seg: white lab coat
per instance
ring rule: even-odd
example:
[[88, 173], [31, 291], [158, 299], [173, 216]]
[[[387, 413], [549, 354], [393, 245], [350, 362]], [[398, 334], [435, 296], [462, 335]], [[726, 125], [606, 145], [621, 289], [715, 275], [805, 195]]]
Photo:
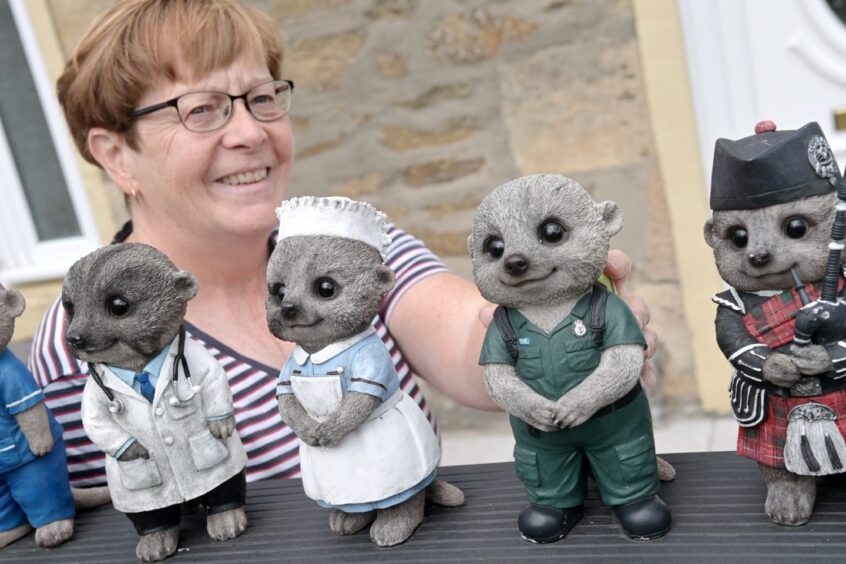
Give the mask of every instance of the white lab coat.
[[[209, 431], [207, 418], [233, 413], [232, 394], [224, 370], [204, 347], [190, 338], [186, 338], [184, 353], [190, 367], [193, 385], [201, 388], [190, 401], [174, 406], [169, 401], [174, 395], [172, 368], [177, 349], [176, 339], [172, 342], [158, 379], [152, 404], [103, 365], [98, 366], [104, 385], [112, 390], [125, 406], [122, 413], [114, 414], [109, 411], [109, 399], [90, 375], [83, 392], [82, 409], [83, 426], [90, 439], [106, 454], [106, 474], [114, 507], [122, 512], [139, 512], [162, 508], [199, 497], [234, 476], [245, 467], [247, 458], [241, 441], [236, 431], [226, 440], [216, 439]], [[150, 452], [150, 458], [119, 462], [113, 456], [130, 438], [134, 438]], [[179, 396], [186, 399], [191, 391], [180, 365]]]

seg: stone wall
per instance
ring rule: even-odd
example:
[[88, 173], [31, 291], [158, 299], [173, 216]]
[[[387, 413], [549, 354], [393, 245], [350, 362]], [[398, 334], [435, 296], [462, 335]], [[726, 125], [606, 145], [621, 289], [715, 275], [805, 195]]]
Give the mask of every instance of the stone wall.
[[[613, 199], [626, 211], [625, 229], [612, 243], [632, 257], [636, 269], [631, 286], [648, 300], [662, 345], [655, 359], [664, 405], [683, 406], [696, 401], [696, 389], [663, 190], [656, 163], [640, 71], [633, 12], [629, 0], [465, 0], [461, 1], [383, 0], [255, 0], [251, 3], [275, 17], [287, 46], [285, 77], [296, 83], [292, 114], [298, 150], [291, 194], [345, 195], [369, 201], [389, 214], [397, 224], [426, 241], [459, 275], [471, 276], [465, 242], [475, 206], [490, 189], [519, 175], [558, 171], [578, 179], [598, 199]], [[68, 54], [95, 14], [113, 2], [104, 0], [81, 3], [50, 0], [64, 47]], [[440, 418], [470, 424], [479, 419], [444, 400], [436, 409], [448, 413]]]

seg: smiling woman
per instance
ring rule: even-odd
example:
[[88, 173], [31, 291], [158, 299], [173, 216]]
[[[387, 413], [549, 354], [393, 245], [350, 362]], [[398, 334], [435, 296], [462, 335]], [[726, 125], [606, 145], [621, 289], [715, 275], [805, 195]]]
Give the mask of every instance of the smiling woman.
[[[268, 261], [276, 225], [275, 209], [288, 194], [294, 150], [289, 114], [293, 85], [282, 76], [283, 49], [268, 17], [233, 0], [125, 0], [100, 17], [83, 38], [58, 82], [58, 92], [75, 142], [85, 159], [101, 167], [125, 196], [132, 219], [114, 240], [146, 243], [164, 252], [179, 269], [190, 271], [198, 282], [198, 296], [189, 303], [185, 322], [189, 336], [205, 345], [225, 368], [233, 391], [236, 422], [248, 456], [247, 480], [299, 475], [298, 440], [280, 418], [276, 406], [276, 375], [294, 346], [276, 339], [268, 330], [265, 314]], [[485, 409], [496, 409], [486, 392], [477, 362], [490, 307], [470, 282], [450, 273], [422, 243], [392, 225], [386, 261], [397, 281], [382, 303], [373, 326], [390, 351], [403, 390], [432, 418], [414, 377], [416, 373], [464, 405]], [[67, 354], [65, 312], [57, 301], [44, 318], [33, 345], [32, 370], [44, 387], [48, 402], [64, 427], [73, 485], [104, 484], [104, 456], [86, 438], [80, 423], [79, 400], [89, 368]], [[619, 281], [631, 270], [629, 261], [615, 270]], [[194, 117], [208, 114], [209, 122], [195, 122]], [[647, 319], [645, 308], [634, 306]]]

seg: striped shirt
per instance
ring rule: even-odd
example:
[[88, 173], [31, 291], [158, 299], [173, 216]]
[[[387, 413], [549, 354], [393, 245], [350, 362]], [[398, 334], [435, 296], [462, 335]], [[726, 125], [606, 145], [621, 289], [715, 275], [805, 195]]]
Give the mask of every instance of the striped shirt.
[[[279, 367], [271, 367], [245, 357], [186, 321], [188, 335], [205, 346], [224, 368], [228, 376], [233, 395], [237, 428], [248, 456], [247, 479], [251, 481], [273, 477], [286, 478], [299, 476], [298, 438], [280, 418], [277, 407], [276, 390]], [[64, 310], [58, 298], [44, 316], [34, 339], [29, 363], [31, 371], [43, 389], [47, 405], [63, 427], [71, 486], [105, 485], [105, 456], [88, 438], [82, 426], [80, 408], [83, 388], [88, 376], [86, 363], [76, 360], [70, 353], [65, 341], [66, 323]], [[384, 299], [374, 325], [376, 332], [388, 348], [399, 376], [402, 389], [416, 401], [435, 427], [435, 423], [429, 408], [415, 380], [415, 376], [387, 328], [386, 324], [405, 291], [423, 278], [447, 270], [437, 257], [418, 240], [393, 225], [389, 227], [392, 242], [387, 253], [387, 264], [395, 273], [396, 283]], [[127, 233], [117, 236], [122, 239]]]

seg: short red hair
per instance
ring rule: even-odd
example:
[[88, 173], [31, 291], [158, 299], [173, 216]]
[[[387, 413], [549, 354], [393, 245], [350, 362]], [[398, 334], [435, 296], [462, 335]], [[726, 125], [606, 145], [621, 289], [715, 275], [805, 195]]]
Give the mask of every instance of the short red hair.
[[92, 127], [99, 127], [126, 134], [130, 145], [134, 146], [131, 115], [138, 101], [149, 88], [166, 81], [194, 81], [208, 73], [227, 66], [244, 54], [256, 53], [262, 55], [273, 78], [280, 79], [284, 52], [273, 22], [267, 15], [231, 0], [124, 0], [97, 19], [83, 37], [57, 82], [58, 97], [64, 111], [73, 139], [86, 161], [97, 164], [87, 148], [87, 134]]

